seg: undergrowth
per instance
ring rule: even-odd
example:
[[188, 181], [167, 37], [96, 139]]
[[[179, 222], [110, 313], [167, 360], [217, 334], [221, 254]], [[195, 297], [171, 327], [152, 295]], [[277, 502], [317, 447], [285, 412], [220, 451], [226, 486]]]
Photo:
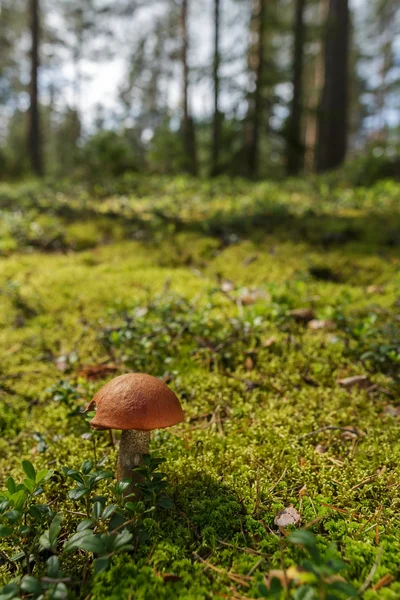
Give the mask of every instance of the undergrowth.
[[[321, 181], [278, 184], [126, 177], [119, 181], [89, 188], [72, 184], [1, 186], [0, 297], [0, 470], [0, 566], [1, 600], [16, 598], [228, 598], [341, 599], [357, 594], [369, 600], [400, 598], [400, 483], [400, 447], [398, 442], [399, 328], [398, 185], [388, 181], [369, 189], [331, 189]], [[144, 467], [141, 501], [123, 496], [124, 484], [115, 483], [116, 440], [107, 432], [93, 432], [83, 411], [97, 389], [113, 376], [129, 371], [145, 371], [163, 379], [178, 393], [187, 419], [178, 427], [154, 432]], [[295, 525], [281, 526], [277, 515], [291, 506], [300, 517]]]

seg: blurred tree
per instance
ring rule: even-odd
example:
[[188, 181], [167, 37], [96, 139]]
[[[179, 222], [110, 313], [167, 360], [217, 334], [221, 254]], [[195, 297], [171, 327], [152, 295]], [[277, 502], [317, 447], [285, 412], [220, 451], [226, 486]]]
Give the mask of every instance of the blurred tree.
[[185, 169], [194, 176], [197, 172], [197, 167], [196, 146], [194, 122], [189, 109], [189, 88], [190, 84], [189, 77], [189, 66], [188, 62], [189, 44], [188, 17], [189, 19], [189, 0], [181, 0], [180, 14], [181, 36], [182, 87], [182, 98], [183, 112], [182, 129], [185, 157]]
[[305, 4], [305, 0], [296, 0], [293, 37], [293, 61], [292, 98], [289, 117], [287, 127], [287, 170], [289, 175], [297, 175], [303, 166], [304, 160], [304, 142], [302, 138], [302, 108], [303, 86], [303, 67], [305, 35], [304, 14]]
[[30, 18], [31, 40], [31, 61], [30, 96], [29, 119], [29, 149], [31, 164], [32, 168], [36, 175], [41, 176], [43, 173], [41, 142], [39, 107], [38, 90], [38, 79], [40, 63], [40, 9], [39, 0], [30, 0]]
[[320, 172], [340, 166], [344, 161], [347, 149], [349, 96], [348, 92], [349, 84], [349, 51], [350, 17], [348, 0], [330, 0], [325, 39], [324, 72], [324, 83], [319, 111], [317, 152], [316, 159], [316, 169]]
[[264, 54], [266, 25], [266, 0], [253, 0], [253, 8], [251, 22], [251, 40], [249, 58], [250, 84], [247, 137], [248, 173], [250, 177], [256, 177], [258, 174], [259, 162], [259, 148], [260, 134], [263, 123], [262, 115], [263, 107], [263, 100], [262, 93], [265, 58]]
[[220, 171], [220, 156], [221, 134], [221, 120], [222, 116], [220, 113], [219, 103], [220, 93], [220, 67], [221, 61], [220, 38], [220, 20], [221, 4], [220, 0], [214, 0], [214, 46], [213, 69], [214, 108], [212, 130], [212, 149], [211, 172], [212, 176], [218, 175]]

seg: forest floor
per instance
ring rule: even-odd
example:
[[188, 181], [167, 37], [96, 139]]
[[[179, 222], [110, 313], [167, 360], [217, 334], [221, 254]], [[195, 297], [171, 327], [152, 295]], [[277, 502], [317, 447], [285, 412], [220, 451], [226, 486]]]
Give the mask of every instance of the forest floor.
[[[0, 503], [0, 583], [19, 585], [21, 573], [30, 573], [50, 597], [63, 598], [63, 585], [57, 595], [45, 577], [46, 561], [58, 553], [71, 597], [156, 599], [251, 598], [268, 597], [268, 574], [273, 570], [285, 582], [284, 569], [300, 564], [306, 555], [304, 549], [286, 539], [291, 528], [274, 524], [278, 512], [293, 505], [302, 520], [296, 526], [314, 532], [321, 553], [333, 542], [346, 567], [340, 575], [368, 600], [400, 598], [400, 443], [399, 439], [400, 289], [400, 185], [388, 181], [369, 189], [330, 188], [322, 182], [293, 181], [283, 184], [126, 177], [115, 183], [89, 186], [0, 185], [0, 458], [1, 490], [9, 476], [22, 480], [22, 458], [52, 473], [37, 501], [52, 511], [22, 537], [10, 533], [14, 523]], [[70, 555], [59, 550], [97, 498], [70, 496], [71, 485], [61, 468], [79, 469], [86, 459], [114, 472], [116, 453], [107, 431], [92, 434], [79, 411], [111, 376], [130, 371], [143, 371], [165, 379], [180, 397], [187, 420], [174, 428], [153, 432], [151, 452], [163, 458], [173, 504], [143, 512], [136, 523], [141, 532], [131, 549], [110, 553], [108, 568], [96, 574], [90, 563], [93, 554], [82, 547]], [[58, 542], [51, 548], [44, 543], [39, 553], [26, 564], [25, 538], [46, 530], [55, 513], [63, 516]], [[324, 583], [311, 576], [307, 598], [346, 598], [346, 592], [324, 597]], [[16, 587], [7, 588], [0, 598], [37, 597], [33, 582], [18, 592]], [[99, 484], [100, 502], [111, 502], [112, 486]], [[275, 598], [294, 598], [296, 587], [276, 593]], [[285, 572], [291, 587], [292, 571]]]

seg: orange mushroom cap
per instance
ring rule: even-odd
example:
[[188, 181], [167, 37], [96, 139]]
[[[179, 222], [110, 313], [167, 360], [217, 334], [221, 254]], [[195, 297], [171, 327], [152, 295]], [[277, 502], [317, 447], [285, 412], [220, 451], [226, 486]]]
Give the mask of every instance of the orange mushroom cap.
[[97, 409], [95, 417], [89, 422], [93, 429], [110, 429], [129, 430], [133, 429], [145, 431], [172, 426], [184, 420], [184, 414], [177, 397], [167, 385], [155, 377], [140, 373], [132, 373], [115, 377], [100, 389], [87, 407], [86, 411], [92, 410], [95, 405]]

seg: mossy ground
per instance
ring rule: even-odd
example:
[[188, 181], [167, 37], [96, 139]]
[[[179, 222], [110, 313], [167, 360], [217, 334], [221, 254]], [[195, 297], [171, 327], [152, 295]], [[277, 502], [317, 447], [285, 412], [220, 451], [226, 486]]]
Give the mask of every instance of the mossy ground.
[[[82, 598], [169, 598], [258, 597], [257, 584], [270, 569], [299, 562], [301, 551], [282, 544], [282, 536], [273, 523], [277, 511], [293, 503], [324, 545], [334, 541], [348, 566], [347, 580], [361, 587], [381, 550], [383, 554], [365, 596], [366, 600], [400, 598], [400, 458], [399, 425], [395, 415], [399, 359], [399, 242], [398, 235], [400, 187], [388, 182], [370, 190], [330, 190], [319, 184], [289, 182], [286, 186], [220, 181], [211, 184], [185, 180], [130, 180], [89, 190], [2, 186], [0, 195], [8, 221], [3, 223], [0, 268], [0, 429], [0, 464], [2, 479], [19, 472], [22, 457], [57, 471], [47, 498], [62, 512], [74, 504], [66, 498], [67, 486], [57, 474], [63, 464], [77, 468], [85, 458], [93, 458], [94, 438], [85, 439], [86, 425], [45, 391], [63, 378], [80, 390], [76, 405], [84, 406], [105, 379], [85, 380], [81, 370], [89, 365], [111, 364], [123, 371], [142, 370], [167, 379], [180, 396], [187, 416], [185, 424], [153, 434], [152, 450], [165, 457], [175, 508], [145, 523], [151, 540], [133, 556], [121, 555], [107, 573], [88, 578]], [[337, 329], [312, 330], [290, 316], [291, 309], [312, 307], [316, 318], [334, 320]], [[96, 455], [113, 467], [116, 455], [106, 432], [96, 433]], [[368, 374], [373, 385], [368, 389], [343, 389], [336, 381], [347, 376]], [[241, 586], [231, 574], [250, 575]], [[0, 576], [5, 583], [11, 575], [3, 564]], [[387, 585], [372, 589], [388, 573]]]

